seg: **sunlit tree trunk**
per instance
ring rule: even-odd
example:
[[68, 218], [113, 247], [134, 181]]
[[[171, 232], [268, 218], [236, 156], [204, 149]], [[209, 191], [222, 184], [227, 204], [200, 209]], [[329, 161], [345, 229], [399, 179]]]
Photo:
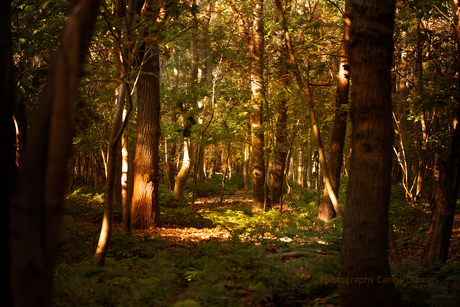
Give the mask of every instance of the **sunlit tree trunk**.
[[[419, 111], [421, 120], [420, 122], [422, 130], [422, 139], [421, 144], [418, 144], [421, 150], [421, 153], [419, 161], [415, 163], [415, 184], [416, 190], [412, 198], [415, 199], [419, 198], [421, 195], [421, 190], [423, 186], [426, 158], [425, 160], [426, 143], [428, 140], [428, 132], [426, 128], [426, 123], [425, 112], [421, 107]], [[420, 16], [417, 19], [416, 53], [415, 74], [415, 81], [418, 95], [420, 100], [423, 93], [423, 45], [421, 29], [422, 23]], [[414, 134], [419, 135], [419, 126], [417, 122], [415, 126], [418, 131], [414, 131]]]
[[246, 141], [244, 144], [244, 148], [243, 167], [243, 174], [244, 186], [246, 190], [249, 190], [250, 188], [250, 143], [249, 145]]
[[[123, 231], [129, 233], [131, 230], [131, 201], [129, 193], [129, 164], [129, 130], [127, 125], [123, 131], [122, 140], [122, 174], [121, 179], [122, 195], [123, 227]], [[127, 109], [125, 108], [124, 112], [127, 116]], [[122, 120], [129, 120], [126, 117]]]
[[[341, 53], [337, 87], [336, 94], [336, 103], [335, 118], [332, 136], [331, 149], [329, 161], [328, 165], [331, 184], [334, 193], [338, 198], [340, 186], [340, 178], [343, 161], [343, 153], [346, 131], [346, 125], [347, 113], [343, 108], [348, 104], [349, 82], [350, 76], [349, 72], [348, 53], [348, 48], [350, 25], [349, 15], [350, 7], [350, 2], [347, 0], [345, 3], [345, 10], [343, 34], [341, 45]], [[318, 209], [317, 217], [326, 222], [337, 216], [326, 188], [323, 197]]]
[[113, 217], [115, 197], [115, 184], [118, 178], [117, 173], [119, 153], [119, 146], [121, 138], [121, 134], [123, 129], [123, 112], [127, 90], [126, 84], [122, 83], [119, 87], [119, 91], [115, 112], [109, 143], [107, 169], [107, 176], [105, 184], [104, 212], [101, 230], [95, 255], [94, 256], [96, 265], [103, 266], [111, 237], [113, 229]]
[[254, 211], [264, 210], [264, 199], [265, 195], [264, 191], [265, 179], [264, 148], [264, 134], [262, 130], [263, 116], [263, 62], [264, 40], [263, 9], [263, 0], [254, 0], [254, 14], [255, 16], [253, 21], [254, 33], [252, 40], [252, 60], [251, 81], [252, 101], [253, 105], [250, 117], [252, 149], [251, 161], [252, 175], [253, 202], [252, 207]]
[[183, 143], [183, 156], [182, 165], [180, 169], [178, 175], [177, 173], [174, 189], [174, 194], [176, 198], [180, 199], [184, 197], [184, 191], [185, 185], [190, 175], [191, 167], [191, 163], [189, 138], [185, 137], [184, 136]]
[[[70, 9], [65, 23], [60, 35], [60, 44], [50, 65], [45, 86], [41, 94], [40, 104], [25, 147], [18, 176], [16, 193], [12, 200], [10, 231], [14, 234], [11, 238], [11, 281], [14, 306], [52, 306], [52, 288], [59, 249], [62, 245], [61, 231], [64, 206], [64, 198], [68, 183], [68, 164], [71, 153], [72, 138], [74, 131], [75, 100], [79, 78], [83, 71], [83, 65], [91, 40], [100, 2], [91, 0], [76, 0]], [[2, 3], [1, 11], [11, 9], [5, 0], [7, 7]], [[7, 18], [1, 22], [8, 22]], [[8, 73], [2, 70], [1, 74]]]
[[351, 21], [349, 55], [350, 69], [353, 80], [352, 104], [350, 110], [353, 126], [351, 167], [347, 193], [346, 210], [343, 219], [343, 235], [341, 253], [341, 278], [347, 281], [351, 278], [386, 279], [389, 283], [369, 282], [362, 284], [353, 282], [340, 284], [341, 306], [399, 306], [400, 302], [391, 279], [391, 274], [388, 259], [388, 233], [389, 227], [388, 216], [390, 200], [392, 156], [393, 137], [391, 85], [391, 74], [393, 50], [393, 30], [395, 11], [395, 0], [351, 0]]
[[265, 192], [265, 174], [264, 151], [264, 134], [262, 125], [263, 121], [264, 90], [263, 89], [263, 64], [264, 42], [263, 2], [263, 0], [255, 0], [253, 3], [252, 36], [242, 16], [233, 3], [230, 3], [233, 15], [238, 20], [239, 31], [245, 43], [251, 59], [251, 90], [252, 108], [250, 116], [251, 134], [251, 145], [252, 149], [251, 156], [251, 167], [252, 181], [253, 199], [252, 210], [257, 211], [264, 210]]
[[[201, 49], [201, 57], [200, 65], [198, 69], [199, 78], [198, 80], [200, 87], [204, 87], [207, 80], [209, 55], [210, 43], [209, 28], [213, 6], [214, 3], [208, 2], [205, 12], [205, 19], [203, 23], [203, 28], [202, 32], [203, 40], [203, 45]], [[197, 169], [196, 180], [199, 182], [204, 182], [206, 179], [206, 175], [204, 169], [204, 165], [205, 147], [201, 140], [198, 149], [197, 162], [196, 171]], [[199, 123], [202, 128], [203, 122], [203, 114], [199, 118]], [[199, 107], [203, 107], [201, 104]], [[201, 138], [202, 141], [202, 135]]]
[[[190, 135], [190, 131], [185, 131], [184, 141], [183, 142], [183, 162], [176, 178], [174, 192], [175, 197], [182, 200], [185, 186], [195, 162], [194, 159], [194, 153]], [[198, 22], [195, 14], [191, 21], [191, 27], [192, 35], [190, 43], [191, 64], [190, 67], [190, 77], [189, 82], [192, 94], [193, 104], [196, 105], [198, 97], [197, 94], [198, 70], [198, 50], [197, 46]], [[182, 116], [182, 125], [185, 129], [187, 127], [186, 118]], [[190, 0], [190, 6], [197, 5], [195, 0]]]
[[311, 191], [311, 184], [313, 176], [312, 171], [313, 166], [312, 153], [312, 137], [311, 128], [309, 128], [307, 134], [309, 137], [307, 145], [306, 162], [307, 166], [306, 167], [306, 184], [307, 190]]
[[158, 45], [152, 43], [147, 50], [144, 57], [145, 61], [143, 64], [137, 87], [138, 99], [136, 149], [134, 163], [134, 182], [132, 202], [131, 207], [131, 223], [133, 229], [148, 229], [149, 227], [161, 225], [159, 207], [159, 146], [161, 132], [160, 121], [159, 54]]

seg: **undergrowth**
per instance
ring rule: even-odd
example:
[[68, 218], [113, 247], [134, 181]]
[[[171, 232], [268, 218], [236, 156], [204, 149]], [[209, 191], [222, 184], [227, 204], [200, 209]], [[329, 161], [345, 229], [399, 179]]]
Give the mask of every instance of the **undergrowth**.
[[[91, 257], [94, 247], [95, 234], [102, 214], [103, 193], [79, 185], [68, 195], [64, 225], [65, 240], [55, 278], [54, 305], [59, 306], [233, 306], [335, 306], [340, 304], [339, 285], [327, 281], [340, 276], [339, 259], [342, 229], [340, 216], [327, 225], [316, 219], [317, 195], [299, 186], [284, 198], [285, 214], [272, 209], [265, 212], [253, 212], [248, 205], [228, 206], [198, 212], [185, 200], [177, 201], [163, 184], [160, 188], [161, 219], [169, 227], [224, 228], [231, 234], [227, 240], [208, 239], [197, 242], [175, 242], [148, 233], [128, 235], [114, 230], [105, 267], [95, 267]], [[395, 284], [405, 306], [456, 306], [460, 298], [460, 266], [456, 264], [435, 263], [424, 268], [415, 263], [407, 262], [392, 268]], [[423, 204], [407, 204], [399, 186], [392, 190], [391, 220], [400, 237], [413, 231], [417, 241], [423, 238], [422, 231], [414, 232], [419, 226], [422, 230], [426, 212]], [[220, 177], [197, 186], [198, 195], [207, 196], [220, 195]], [[235, 182], [229, 181], [229, 194], [241, 187], [236, 176]], [[341, 205], [345, 203], [346, 178], [339, 196]]]

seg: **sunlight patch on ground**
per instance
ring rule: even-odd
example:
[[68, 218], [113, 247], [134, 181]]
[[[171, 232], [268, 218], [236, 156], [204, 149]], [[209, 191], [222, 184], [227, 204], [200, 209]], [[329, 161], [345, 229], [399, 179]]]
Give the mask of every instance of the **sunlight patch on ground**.
[[157, 227], [158, 228], [153, 228], [148, 232], [154, 237], [159, 236], [172, 241], [179, 242], [189, 241], [190, 242], [198, 242], [204, 240], [211, 240], [213, 239], [221, 241], [222, 240], [227, 240], [230, 236], [229, 232], [222, 228], [204, 228], [200, 229], [192, 227], [186, 228], [179, 228]]

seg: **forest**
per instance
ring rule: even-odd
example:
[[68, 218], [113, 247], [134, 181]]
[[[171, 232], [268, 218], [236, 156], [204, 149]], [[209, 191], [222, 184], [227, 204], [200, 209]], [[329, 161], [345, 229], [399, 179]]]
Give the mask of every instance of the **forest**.
[[2, 306], [162, 306], [185, 307], [214, 306], [459, 306], [460, 298], [460, 82], [460, 0], [5, 0], [0, 3], [0, 196], [0, 269]]

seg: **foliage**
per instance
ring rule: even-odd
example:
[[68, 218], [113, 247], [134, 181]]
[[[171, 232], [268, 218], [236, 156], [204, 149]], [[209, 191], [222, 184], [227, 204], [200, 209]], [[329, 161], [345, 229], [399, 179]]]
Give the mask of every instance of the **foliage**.
[[[316, 193], [297, 186], [285, 198], [285, 211], [281, 213], [273, 209], [266, 212], [252, 212], [251, 207], [237, 202], [203, 211], [197, 211], [184, 201], [166, 205], [172, 199], [166, 185], [161, 185], [162, 219], [167, 227], [222, 228], [229, 231], [231, 237], [221, 240], [209, 239], [196, 242], [168, 240], [159, 235], [146, 232], [129, 235], [114, 231], [105, 267], [97, 267], [92, 264], [91, 254], [94, 232], [97, 228], [94, 217], [101, 212], [97, 202], [103, 198], [98, 191], [81, 185], [77, 179], [76, 188], [68, 197], [64, 230], [65, 241], [55, 279], [55, 289], [54, 302], [56, 306], [81, 306], [82, 302], [88, 306], [153, 306], [323, 306], [340, 304], [339, 283], [334, 281], [339, 277], [339, 258], [342, 229], [340, 216], [327, 225], [316, 219]], [[454, 306], [459, 299], [460, 267], [457, 263], [434, 263], [422, 268], [416, 263], [404, 262], [399, 266], [392, 267], [393, 278], [405, 306]], [[414, 234], [413, 242], [422, 238], [422, 230], [418, 233], [413, 231], [424, 224], [424, 208], [421, 203], [413, 204], [405, 200], [403, 187], [396, 185], [392, 191], [391, 215], [399, 243]], [[340, 199], [344, 198], [347, 178], [343, 178]], [[290, 258], [289, 253], [298, 253]]]
[[390, 212], [389, 217], [395, 231], [398, 235], [398, 243], [411, 244], [417, 243], [425, 240], [431, 217], [429, 208], [429, 204], [426, 199], [415, 202], [405, 200], [405, 191], [401, 184], [398, 184], [392, 187], [391, 196]]
[[[65, 209], [65, 214], [79, 221], [98, 222], [102, 221], [102, 218], [104, 210], [104, 193], [101, 191], [88, 186], [83, 185], [83, 179], [80, 177], [76, 177], [74, 185], [75, 189], [71, 193], [67, 195]], [[121, 206], [119, 203], [114, 209], [114, 221], [122, 221], [122, 211]]]
[[416, 307], [435, 306], [457, 306], [460, 298], [460, 263], [449, 263], [433, 262], [421, 268], [417, 264], [408, 262], [399, 266], [393, 267], [396, 289], [400, 292], [404, 306]]

